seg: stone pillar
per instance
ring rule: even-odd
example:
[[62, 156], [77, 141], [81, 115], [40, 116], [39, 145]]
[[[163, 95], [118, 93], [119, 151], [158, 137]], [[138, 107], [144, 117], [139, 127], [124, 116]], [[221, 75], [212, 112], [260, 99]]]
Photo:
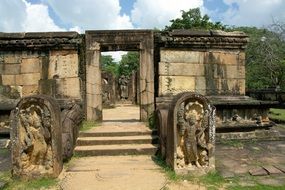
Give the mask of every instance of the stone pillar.
[[60, 109], [55, 100], [47, 96], [40, 95], [27, 97], [20, 100], [16, 107], [11, 113], [11, 121], [10, 126], [11, 130], [12, 168], [12, 172], [13, 176], [25, 179], [30, 179], [46, 177], [57, 177], [62, 170], [63, 165], [62, 160], [62, 138], [60, 116]]
[[94, 120], [101, 121], [102, 119], [102, 84], [101, 79], [100, 56], [100, 44], [96, 42], [89, 46], [86, 51], [87, 55], [86, 57], [87, 61], [86, 68], [86, 100], [87, 118], [89, 120]]
[[140, 58], [140, 82], [139, 84], [140, 88], [139, 92], [140, 102], [140, 119], [143, 121], [147, 121], [154, 111], [154, 75], [153, 54], [153, 38], [151, 33], [151, 37], [146, 40], [145, 42], [141, 43]]

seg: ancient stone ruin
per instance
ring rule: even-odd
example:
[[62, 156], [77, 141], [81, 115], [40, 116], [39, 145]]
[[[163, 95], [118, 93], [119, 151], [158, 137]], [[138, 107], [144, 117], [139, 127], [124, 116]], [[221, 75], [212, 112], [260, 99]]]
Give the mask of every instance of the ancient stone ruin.
[[60, 115], [60, 110], [57, 103], [51, 98], [44, 96], [32, 96], [23, 98], [17, 105], [15, 109], [11, 113], [11, 124], [12, 162], [13, 166], [12, 171], [13, 176], [28, 179], [44, 177], [57, 177], [60, 173], [63, 167], [62, 160], [61, 130]]
[[[159, 117], [160, 129], [159, 127], [160, 135], [160, 139], [165, 139], [160, 145], [160, 149], [165, 150], [161, 152], [169, 165], [176, 171], [180, 173], [184, 173], [190, 171], [199, 171], [206, 172], [215, 169], [214, 158], [215, 134], [215, 109], [204, 96], [196, 93], [180, 93], [174, 97], [166, 109], [161, 107], [159, 111], [160, 115]], [[162, 124], [165, 119], [167, 123]], [[165, 110], [163, 115], [160, 114]]]
[[[13, 120], [12, 127], [14, 174], [18, 176], [36, 176], [41, 174], [55, 176], [60, 172], [62, 157], [68, 160], [72, 155], [78, 133], [78, 126], [83, 117], [88, 120], [101, 121], [103, 105], [115, 102], [117, 97], [130, 100], [140, 105], [140, 120], [145, 122], [150, 120], [157, 112], [159, 122], [158, 131], [160, 138], [160, 150], [162, 155], [175, 170], [189, 168], [213, 168], [213, 157], [214, 145], [213, 110], [210, 104], [216, 107], [216, 124], [217, 138], [258, 138], [266, 134], [271, 137], [276, 134], [271, 130], [272, 124], [268, 118], [268, 110], [275, 102], [255, 100], [245, 96], [245, 50], [248, 40], [248, 36], [241, 32], [227, 32], [211, 30], [200, 31], [182, 30], [177, 30], [166, 32], [156, 32], [152, 30], [93, 30], [80, 34], [73, 32], [21, 33], [0, 33], [0, 132], [9, 125], [8, 114], [17, 105], [18, 110], [12, 112], [18, 118]], [[100, 64], [101, 52], [108, 51], [139, 51], [140, 61], [139, 69], [126, 84], [122, 79], [119, 86], [118, 79], [102, 74]], [[43, 128], [39, 145], [46, 147], [46, 155], [55, 155], [52, 162], [40, 153], [31, 152], [30, 143], [22, 140], [31, 132], [25, 132], [27, 125], [31, 125], [34, 131]], [[45, 113], [51, 113], [53, 126], [62, 125], [62, 129], [44, 127], [44, 122], [39, 122], [46, 117]], [[55, 103], [48, 98], [34, 96], [25, 98], [32, 95], [46, 95], [55, 99]], [[62, 151], [52, 142], [53, 138], [62, 145]], [[62, 112], [60, 121], [60, 113], [52, 111], [57, 105]], [[183, 92], [192, 92], [188, 95], [175, 96]], [[26, 115], [30, 115], [33, 121], [29, 121]], [[49, 162], [54, 165], [45, 165]]]

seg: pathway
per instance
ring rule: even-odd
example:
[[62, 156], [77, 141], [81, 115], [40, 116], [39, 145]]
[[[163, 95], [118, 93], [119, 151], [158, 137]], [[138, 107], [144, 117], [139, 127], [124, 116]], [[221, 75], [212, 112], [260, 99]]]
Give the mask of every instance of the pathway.
[[[87, 190], [91, 189], [108, 190], [112, 189], [115, 190], [127, 189], [134, 190], [157, 190], [161, 189], [166, 185], [167, 181], [166, 177], [159, 166], [156, 165], [152, 159], [152, 155], [127, 155], [125, 156], [104, 156], [82, 157], [73, 159], [66, 171], [61, 174], [60, 178], [62, 179], [60, 185], [62, 189], [67, 190]], [[98, 136], [106, 136], [107, 132], [109, 135], [109, 141], [116, 139], [123, 138], [116, 135], [110, 135], [110, 133], [114, 134], [123, 132], [128, 133], [143, 133], [152, 132], [141, 122], [139, 122], [139, 107], [125, 104], [117, 105], [116, 109], [107, 109], [103, 110], [103, 123], [98, 127], [91, 129], [84, 134], [89, 133], [88, 138], [91, 140], [90, 134]], [[106, 141], [106, 137], [94, 137], [97, 138], [105, 138]], [[122, 147], [122, 145], [111, 145], [114, 146], [118, 146]], [[116, 142], [120, 144], [117, 140]]]

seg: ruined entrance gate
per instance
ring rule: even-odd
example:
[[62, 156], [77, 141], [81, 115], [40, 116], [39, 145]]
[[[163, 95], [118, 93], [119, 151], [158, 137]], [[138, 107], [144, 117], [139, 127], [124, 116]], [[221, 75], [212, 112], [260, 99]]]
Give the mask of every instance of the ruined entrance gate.
[[140, 89], [139, 90], [140, 114], [140, 119], [145, 122], [154, 110], [154, 72], [153, 53], [154, 49], [153, 30], [117, 30], [113, 31], [107, 30], [109, 31], [86, 31], [85, 35], [86, 41], [86, 98], [87, 120], [102, 120], [102, 88], [101, 79], [100, 56], [101, 51], [139, 51], [140, 55], [139, 82]]

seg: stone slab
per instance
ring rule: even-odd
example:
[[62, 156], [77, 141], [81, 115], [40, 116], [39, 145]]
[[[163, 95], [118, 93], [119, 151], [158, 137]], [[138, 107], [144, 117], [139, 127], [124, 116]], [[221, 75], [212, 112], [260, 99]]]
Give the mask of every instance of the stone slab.
[[159, 79], [159, 95], [161, 95], [169, 93], [177, 94], [181, 92], [188, 91], [194, 91], [195, 89], [195, 79], [194, 77], [180, 76], [160, 76]]
[[3, 74], [6, 75], [13, 75], [20, 74], [20, 64], [3, 64], [2, 71]]
[[267, 171], [263, 168], [261, 167], [257, 167], [249, 170], [250, 175], [255, 176], [263, 176], [268, 175]]
[[5, 85], [16, 85], [16, 75], [2, 75], [2, 84]]
[[205, 68], [204, 64], [185, 63], [176, 63], [160, 62], [159, 65], [159, 75], [165, 75], [170, 76], [168, 75], [177, 76], [204, 76], [205, 74], [204, 68]]
[[10, 53], [5, 53], [4, 56], [4, 63], [20, 63], [21, 61], [21, 54], [13, 52], [8, 52]]
[[38, 85], [24, 85], [22, 88], [22, 96], [26, 96], [39, 94], [39, 92]]
[[29, 73], [41, 73], [41, 58], [24, 58], [23, 60], [22, 58], [21, 68], [21, 72], [22, 74]]
[[194, 51], [182, 50], [161, 50], [160, 53], [160, 58], [161, 62], [178, 63], [203, 63], [204, 61], [204, 57], [205, 53], [203, 52]]
[[48, 74], [48, 78], [51, 79], [55, 77], [58, 78], [77, 77], [78, 75], [79, 63], [77, 51], [73, 50], [68, 51], [66, 50], [63, 50], [59, 51], [51, 51], [50, 56], [49, 70]]
[[284, 173], [285, 173], [285, 165], [276, 165], [273, 167], [275, 167]]
[[205, 63], [214, 64], [220, 64], [233, 65], [237, 65], [239, 64], [244, 65], [244, 63], [239, 59], [240, 57], [239, 55], [240, 51], [213, 51], [211, 52], [206, 52], [205, 55]]
[[74, 161], [73, 166], [69, 167], [63, 175], [63, 179], [60, 184], [63, 190], [88, 189], [94, 189], [107, 190], [111, 189], [114, 190], [123, 190], [121, 189], [130, 190], [141, 190], [145, 189], [150, 190], [154, 190], [163, 189], [167, 181], [165, 174], [161, 170], [159, 166], [154, 163], [151, 156], [102, 156], [100, 157], [92, 157], [80, 158]]
[[41, 74], [39, 73], [30, 73], [28, 74], [24, 74], [16, 75], [16, 85], [37, 85], [39, 81], [41, 78]]
[[69, 78], [57, 79], [56, 82], [57, 86], [56, 93], [56, 97], [61, 98], [74, 98], [81, 99], [81, 85], [80, 78], [76, 77], [74, 78]]
[[275, 167], [270, 165], [268, 166], [263, 166], [263, 167], [270, 175], [275, 174], [282, 174], [283, 172]]

